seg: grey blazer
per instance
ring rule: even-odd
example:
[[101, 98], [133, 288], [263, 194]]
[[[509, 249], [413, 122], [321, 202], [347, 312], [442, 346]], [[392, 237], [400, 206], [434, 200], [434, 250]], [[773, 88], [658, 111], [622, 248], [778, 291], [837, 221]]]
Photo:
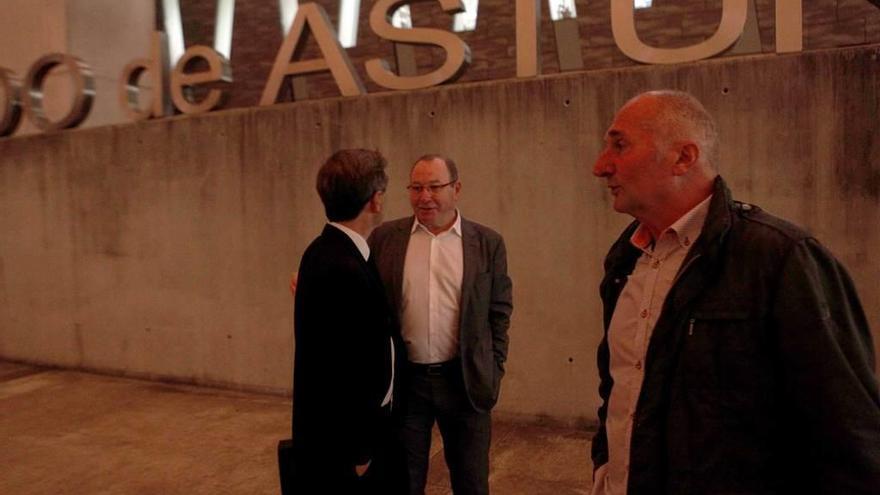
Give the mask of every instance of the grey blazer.
[[[462, 218], [463, 272], [460, 306], [460, 356], [466, 392], [473, 407], [478, 411], [489, 411], [497, 401], [508, 348], [508, 330], [512, 308], [512, 283], [507, 274], [506, 250], [502, 236], [489, 228]], [[410, 216], [385, 223], [373, 231], [369, 239], [369, 244], [399, 328], [404, 263], [414, 217]]]

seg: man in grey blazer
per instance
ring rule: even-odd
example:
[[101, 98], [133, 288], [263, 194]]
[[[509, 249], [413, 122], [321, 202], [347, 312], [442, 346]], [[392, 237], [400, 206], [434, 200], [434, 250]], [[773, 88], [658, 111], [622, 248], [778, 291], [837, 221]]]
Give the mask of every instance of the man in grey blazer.
[[402, 374], [399, 410], [402, 415], [401, 437], [406, 449], [411, 495], [422, 495], [425, 488], [432, 428], [436, 420], [442, 437], [454, 495], [488, 494], [489, 451], [491, 424], [490, 412], [497, 400], [508, 347], [508, 330], [512, 306], [512, 284], [507, 274], [506, 251], [502, 237], [493, 230], [462, 218], [456, 206], [462, 186], [453, 160], [437, 155], [425, 155], [417, 160], [411, 170], [408, 191], [414, 215], [385, 223], [375, 230], [368, 241], [406, 347], [407, 362]]

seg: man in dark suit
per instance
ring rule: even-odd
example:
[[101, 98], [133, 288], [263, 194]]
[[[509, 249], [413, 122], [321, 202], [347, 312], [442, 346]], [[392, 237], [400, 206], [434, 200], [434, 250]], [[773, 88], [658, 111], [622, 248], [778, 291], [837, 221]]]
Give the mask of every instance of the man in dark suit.
[[456, 207], [461, 187], [456, 166], [451, 159], [435, 155], [426, 155], [417, 160], [410, 173], [409, 198], [415, 215], [383, 224], [374, 231], [369, 242], [408, 353], [399, 394], [403, 419], [401, 438], [404, 444], [409, 477], [409, 494], [424, 494], [433, 423], [437, 421], [444, 443], [444, 451], [455, 495], [489, 494], [488, 482], [491, 410], [497, 400], [508, 347], [508, 330], [512, 306], [512, 284], [507, 274], [506, 251], [502, 237], [491, 229], [462, 218]]
[[295, 300], [295, 347], [292, 436], [292, 476], [295, 493], [331, 493], [335, 494], [396, 493], [386, 483], [405, 480], [405, 473], [390, 474], [389, 452], [391, 439], [390, 414], [393, 393], [394, 365], [393, 319], [374, 265], [368, 261], [370, 251], [365, 239], [382, 218], [383, 195], [388, 181], [385, 171], [386, 161], [378, 152], [365, 150], [342, 150], [330, 157], [318, 172], [317, 189], [330, 222], [305, 251], [301, 261]]

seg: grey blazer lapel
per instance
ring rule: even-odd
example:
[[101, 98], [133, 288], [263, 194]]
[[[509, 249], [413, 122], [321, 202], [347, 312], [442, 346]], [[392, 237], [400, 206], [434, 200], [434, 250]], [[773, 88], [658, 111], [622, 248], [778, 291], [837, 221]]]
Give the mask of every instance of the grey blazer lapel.
[[464, 331], [468, 323], [465, 319], [473, 290], [474, 285], [480, 264], [479, 234], [472, 223], [462, 218], [463, 271], [461, 290], [460, 313], [460, 331]]
[[411, 229], [414, 218], [410, 217], [410, 222], [402, 222], [398, 224], [395, 232], [393, 233], [390, 244], [391, 255], [386, 258], [390, 260], [391, 264], [392, 286], [392, 297], [396, 308], [402, 308], [402, 288], [404, 267], [408, 243], [411, 236]]

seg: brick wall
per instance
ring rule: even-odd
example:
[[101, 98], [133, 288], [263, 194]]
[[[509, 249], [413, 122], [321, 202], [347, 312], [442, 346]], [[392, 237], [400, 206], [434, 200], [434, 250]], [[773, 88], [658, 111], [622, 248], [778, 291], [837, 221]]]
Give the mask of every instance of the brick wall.
[[[237, 0], [234, 24], [232, 62], [234, 80], [226, 107], [243, 107], [257, 105], [282, 40], [277, 0]], [[803, 4], [804, 22], [804, 50], [810, 50], [880, 42], [880, 9], [866, 0], [804, 0]], [[472, 63], [458, 81], [475, 81], [516, 77], [514, 0], [480, 0], [476, 31], [457, 34], [472, 48]], [[649, 45], [669, 48], [685, 46], [707, 39], [716, 31], [721, 18], [721, 0], [654, 0], [654, 7], [636, 11], [636, 26], [642, 40]], [[610, 25], [610, 0], [576, 0], [581, 53], [586, 70], [636, 65], [615, 46]], [[383, 57], [394, 67], [393, 44], [374, 35], [368, 26], [368, 15], [376, 0], [362, 0], [357, 46], [350, 48], [347, 52], [369, 92], [385, 91], [370, 80], [364, 69], [364, 62], [370, 58]], [[186, 43], [212, 45], [215, 0], [191, 0], [181, 3]], [[542, 6], [542, 74], [559, 73], [555, 34], [546, 2]], [[410, 6], [415, 27], [449, 28], [452, 18], [435, 2], [424, 2]], [[775, 0], [756, 0], [756, 5], [762, 52], [774, 52]], [[310, 98], [338, 97], [339, 93], [329, 73], [307, 76]], [[442, 63], [444, 55], [439, 48], [417, 47], [419, 73], [428, 72]], [[334, 26], [337, 22], [338, 2], [333, 0], [316, 0], [328, 13]], [[319, 57], [314, 39], [307, 41], [302, 59]]]

